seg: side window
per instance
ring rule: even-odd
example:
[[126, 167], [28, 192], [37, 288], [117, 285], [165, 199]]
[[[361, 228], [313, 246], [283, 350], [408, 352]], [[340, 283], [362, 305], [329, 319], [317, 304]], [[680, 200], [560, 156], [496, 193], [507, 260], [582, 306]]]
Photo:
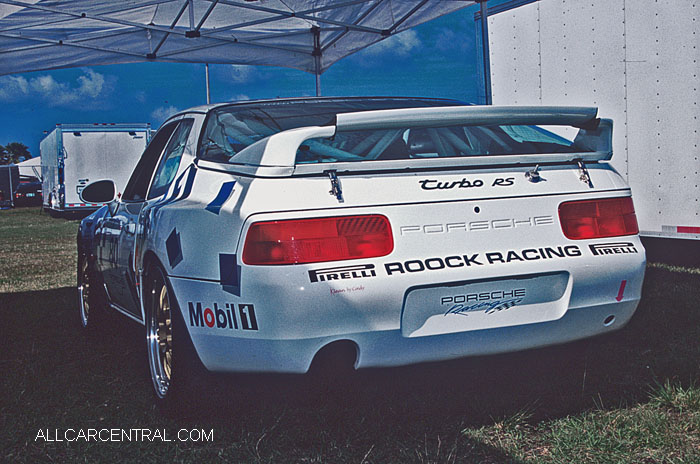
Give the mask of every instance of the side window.
[[148, 145], [136, 166], [125, 188], [122, 196], [122, 200], [127, 202], [144, 201], [147, 193], [150, 180], [163, 150], [178, 123], [174, 122], [160, 128]]
[[170, 139], [153, 178], [153, 181], [148, 195], [148, 199], [156, 198], [166, 193], [177, 172], [184, 149], [193, 123], [192, 119], [182, 120]]

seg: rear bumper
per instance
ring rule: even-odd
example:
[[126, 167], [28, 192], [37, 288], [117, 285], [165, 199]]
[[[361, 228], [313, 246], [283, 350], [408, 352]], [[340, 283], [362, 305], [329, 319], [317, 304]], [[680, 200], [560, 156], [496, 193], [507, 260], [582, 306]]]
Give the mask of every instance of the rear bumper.
[[[211, 329], [204, 327], [188, 327], [200, 359], [209, 370], [220, 372], [258, 372], [303, 373], [308, 370], [316, 353], [329, 343], [340, 340], [350, 340], [356, 345], [358, 352], [355, 368], [398, 366], [426, 362], [448, 360], [462, 357], [510, 352], [569, 342], [621, 329], [631, 318], [639, 303], [639, 292], [618, 302], [569, 308], [561, 318], [552, 321], [419, 337], [405, 337], [400, 328], [393, 330], [374, 330], [326, 336], [286, 339], [255, 338], [259, 335], [253, 331], [240, 330], [243, 322], [239, 317], [237, 322], [239, 330]], [[228, 316], [228, 306], [218, 308], [224, 315], [219, 319], [232, 321], [237, 318], [235, 306], [232, 318]], [[180, 308], [187, 325], [190, 317], [188, 303], [180, 301]], [[180, 279], [171, 278], [176, 289]]]

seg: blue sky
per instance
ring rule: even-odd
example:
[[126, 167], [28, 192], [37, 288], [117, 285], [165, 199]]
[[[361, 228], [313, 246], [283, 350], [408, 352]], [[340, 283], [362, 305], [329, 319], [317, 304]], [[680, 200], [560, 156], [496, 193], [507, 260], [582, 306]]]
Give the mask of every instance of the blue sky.
[[[15, 141], [26, 144], [33, 156], [39, 156], [39, 141], [58, 123], [89, 123], [100, 122], [137, 123], [150, 122], [155, 128], [175, 111], [206, 103], [204, 64], [139, 63], [135, 64], [100, 66], [0, 76], [0, 145]], [[478, 7], [470, 7], [389, 38], [335, 64], [322, 75], [322, 92], [324, 96], [367, 95], [398, 95], [454, 98], [469, 102], [478, 102], [478, 82], [474, 14]], [[263, 98], [313, 95], [315, 91], [313, 74], [284, 68], [223, 65], [210, 65], [210, 85], [212, 102]], [[489, 5], [503, 2], [493, 1]]]

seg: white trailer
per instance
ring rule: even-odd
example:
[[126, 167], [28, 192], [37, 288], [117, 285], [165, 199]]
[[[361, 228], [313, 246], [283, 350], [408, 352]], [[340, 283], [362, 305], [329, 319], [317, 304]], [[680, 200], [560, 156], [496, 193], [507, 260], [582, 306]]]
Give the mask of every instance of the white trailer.
[[483, 79], [482, 87], [484, 100], [496, 104], [586, 105], [599, 107], [599, 115], [615, 121], [612, 165], [625, 177], [632, 188], [641, 234], [648, 236], [700, 239], [700, 62], [700, 2], [696, 0], [660, 0], [653, 2], [621, 0], [515, 0], [488, 8], [487, 34], [489, 39], [485, 48], [480, 12], [475, 16]]
[[43, 201], [44, 208], [55, 213], [97, 209], [102, 203], [86, 203], [81, 200], [80, 193], [87, 183], [108, 178], [115, 182], [118, 191], [122, 191], [139, 158], [150, 139], [150, 124], [57, 124], [55, 129], [44, 138], [40, 145], [41, 158]]

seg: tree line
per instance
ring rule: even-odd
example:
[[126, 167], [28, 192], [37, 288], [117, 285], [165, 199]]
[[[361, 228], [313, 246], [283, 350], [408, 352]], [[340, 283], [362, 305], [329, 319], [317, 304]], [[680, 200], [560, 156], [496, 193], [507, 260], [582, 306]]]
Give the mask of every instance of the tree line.
[[32, 157], [27, 146], [19, 142], [11, 142], [4, 146], [0, 144], [0, 165], [15, 164]]

